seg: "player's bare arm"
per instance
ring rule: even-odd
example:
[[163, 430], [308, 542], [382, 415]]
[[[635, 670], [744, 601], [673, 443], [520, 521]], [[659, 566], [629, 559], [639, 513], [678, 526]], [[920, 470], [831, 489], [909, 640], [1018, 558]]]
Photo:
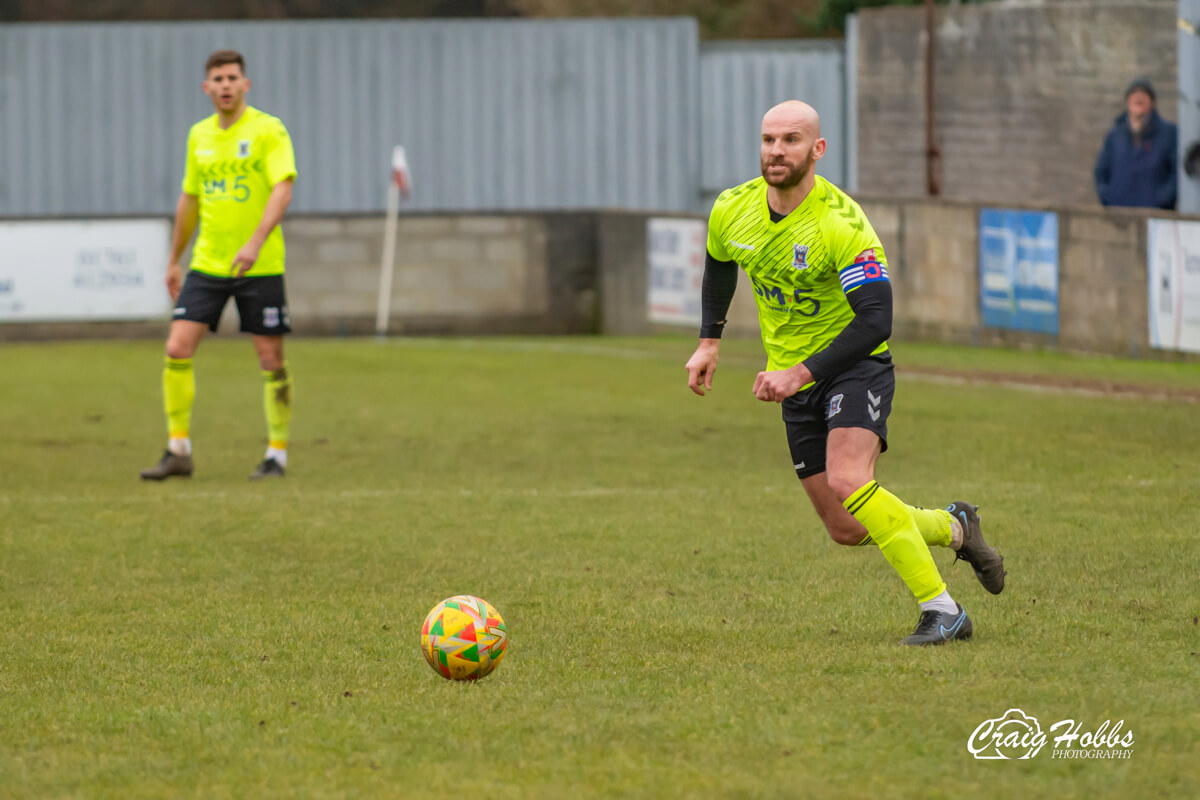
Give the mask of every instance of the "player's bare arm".
[[172, 300], [177, 300], [183, 282], [183, 271], [179, 262], [197, 226], [199, 217], [199, 197], [182, 192], [177, 202], [173, 231], [171, 251], [167, 269], [166, 286]]
[[696, 395], [705, 396], [706, 390], [711, 391], [714, 376], [719, 356], [720, 339], [712, 338], [701, 338], [696, 350], [685, 365], [688, 372], [688, 386]]
[[263, 244], [274, 228], [280, 224], [292, 199], [293, 179], [289, 178], [278, 183], [273, 187], [259, 224], [250, 238], [237, 252], [231, 268], [235, 277], [242, 277], [251, 269], [257, 260]]

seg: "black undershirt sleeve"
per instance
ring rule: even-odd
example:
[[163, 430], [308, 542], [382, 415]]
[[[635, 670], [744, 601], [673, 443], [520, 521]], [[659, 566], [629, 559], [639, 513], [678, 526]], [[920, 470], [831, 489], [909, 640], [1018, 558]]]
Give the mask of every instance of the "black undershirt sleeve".
[[893, 317], [891, 282], [884, 280], [864, 284], [848, 293], [847, 299], [856, 316], [829, 345], [803, 362], [816, 380], [839, 374], [870, 355], [876, 348], [890, 337]]
[[706, 253], [701, 299], [702, 319], [699, 338], [721, 338], [726, 321], [726, 317], [736, 289], [738, 268], [736, 262], [718, 260], [710, 253]]

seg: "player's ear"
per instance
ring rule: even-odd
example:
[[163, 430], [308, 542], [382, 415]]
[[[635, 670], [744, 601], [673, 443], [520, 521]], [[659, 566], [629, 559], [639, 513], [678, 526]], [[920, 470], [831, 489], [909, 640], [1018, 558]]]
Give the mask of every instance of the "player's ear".
[[820, 159], [824, 154], [826, 150], [827, 140], [824, 138], [818, 138], [814, 144], [813, 152], [815, 159]]

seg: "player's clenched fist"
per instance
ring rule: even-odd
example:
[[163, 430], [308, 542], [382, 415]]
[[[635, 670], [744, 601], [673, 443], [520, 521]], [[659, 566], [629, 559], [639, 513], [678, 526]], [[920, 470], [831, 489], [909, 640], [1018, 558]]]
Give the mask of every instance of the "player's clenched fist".
[[783, 370], [763, 371], [758, 374], [753, 388], [753, 392], [757, 399], [767, 402], [781, 402], [798, 391], [813, 379], [810, 372], [802, 363], [791, 368]]

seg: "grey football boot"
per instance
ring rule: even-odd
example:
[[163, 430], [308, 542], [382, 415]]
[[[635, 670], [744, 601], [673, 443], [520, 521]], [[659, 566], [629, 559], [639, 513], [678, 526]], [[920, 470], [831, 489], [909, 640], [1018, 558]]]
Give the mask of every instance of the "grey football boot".
[[960, 560], [965, 561], [973, 567], [976, 577], [987, 591], [993, 594], [999, 594], [1004, 588], [1006, 571], [1003, 566], [1004, 558], [983, 539], [978, 513], [978, 507], [964, 501], [956, 501], [945, 509], [961, 524], [963, 532], [962, 546], [956, 551], [955, 563]]
[[953, 640], [967, 640], [973, 635], [973, 624], [960, 604], [956, 604], [958, 612], [954, 614], [933, 610], [923, 611], [913, 633], [900, 642], [904, 645], [924, 646], [929, 645], [940, 645]]
[[186, 477], [191, 477], [194, 469], [193, 461], [190, 455], [177, 455], [167, 449], [157, 464], [140, 472], [140, 477], [144, 480], [162, 481], [171, 476]]
[[266, 478], [277, 477], [281, 478], [285, 476], [285, 468], [277, 461], [273, 458], [265, 458], [256, 468], [249, 477], [250, 480], [258, 480]]

